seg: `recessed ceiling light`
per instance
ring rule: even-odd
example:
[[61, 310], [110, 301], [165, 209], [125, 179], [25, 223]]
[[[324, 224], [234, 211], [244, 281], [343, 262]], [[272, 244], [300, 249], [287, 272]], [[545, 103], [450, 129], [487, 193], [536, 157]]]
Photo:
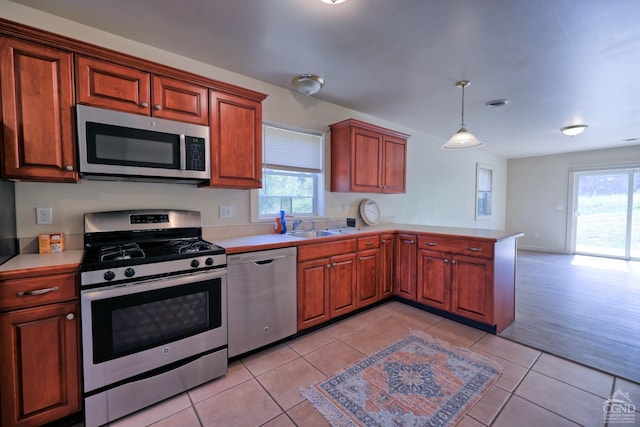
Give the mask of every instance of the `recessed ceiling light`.
[[509, 99], [495, 99], [497, 100], [488, 101], [484, 103], [484, 106], [488, 108], [500, 108], [505, 106], [509, 103]]
[[344, 2], [347, 0], [321, 0], [325, 3], [330, 4], [339, 4]]
[[635, 137], [633, 138], [629, 138], [622, 140], [625, 142], [634, 142], [640, 140], [640, 137]]
[[578, 125], [572, 125], [563, 127], [560, 129], [563, 134], [570, 136], [575, 136], [582, 133], [588, 126], [589, 125], [584, 124], [580, 124]]

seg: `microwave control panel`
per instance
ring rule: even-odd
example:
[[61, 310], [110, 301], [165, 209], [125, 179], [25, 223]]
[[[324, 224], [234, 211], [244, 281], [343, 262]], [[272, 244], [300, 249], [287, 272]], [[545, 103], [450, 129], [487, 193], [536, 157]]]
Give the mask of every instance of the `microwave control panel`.
[[200, 137], [185, 136], [186, 146], [186, 169], [194, 171], [205, 171], [205, 155], [206, 157], [205, 144], [206, 144], [205, 139]]

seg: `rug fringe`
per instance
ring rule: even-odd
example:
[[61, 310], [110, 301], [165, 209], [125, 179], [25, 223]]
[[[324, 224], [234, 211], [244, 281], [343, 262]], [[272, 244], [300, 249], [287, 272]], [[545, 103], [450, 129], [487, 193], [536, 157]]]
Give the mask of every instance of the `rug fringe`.
[[307, 388], [301, 387], [299, 390], [303, 397], [310, 401], [316, 410], [318, 410], [331, 425], [333, 427], [353, 427], [358, 426], [353, 421], [348, 418], [344, 413], [329, 401], [319, 392], [315, 388], [311, 387]]

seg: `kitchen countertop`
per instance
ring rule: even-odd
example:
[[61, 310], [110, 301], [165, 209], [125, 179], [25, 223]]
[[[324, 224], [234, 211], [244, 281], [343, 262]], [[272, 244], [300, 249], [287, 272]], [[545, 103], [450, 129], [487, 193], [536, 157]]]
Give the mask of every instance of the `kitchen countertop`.
[[[334, 240], [347, 235], [359, 236], [373, 233], [377, 234], [385, 232], [413, 233], [423, 233], [440, 234], [444, 236], [476, 238], [497, 241], [509, 238], [520, 238], [524, 233], [501, 230], [447, 227], [407, 224], [387, 223], [378, 225], [339, 229], [340, 233], [334, 236], [325, 236], [313, 238], [303, 238], [277, 234], [263, 234], [221, 239], [214, 239], [213, 242], [225, 248], [228, 254], [311, 244], [326, 240]], [[41, 268], [47, 268], [68, 265], [79, 265], [82, 259], [83, 250], [68, 250], [61, 253], [39, 254], [20, 254], [0, 266], [0, 273], [12, 271]]]
[[270, 249], [295, 245], [296, 246], [334, 239], [347, 235], [359, 236], [373, 233], [378, 234], [385, 232], [413, 233], [422, 233], [439, 234], [446, 236], [486, 239], [494, 242], [508, 238], [520, 238], [524, 233], [499, 230], [447, 227], [389, 223], [370, 226], [340, 228], [340, 234], [332, 236], [326, 236], [311, 238], [303, 238], [277, 234], [269, 234], [214, 240], [215, 243], [225, 248], [228, 254]]
[[68, 250], [60, 253], [38, 254], [20, 254], [12, 258], [0, 266], [0, 273], [11, 271], [42, 268], [47, 268], [68, 265], [79, 265], [82, 259], [83, 254], [83, 250]]

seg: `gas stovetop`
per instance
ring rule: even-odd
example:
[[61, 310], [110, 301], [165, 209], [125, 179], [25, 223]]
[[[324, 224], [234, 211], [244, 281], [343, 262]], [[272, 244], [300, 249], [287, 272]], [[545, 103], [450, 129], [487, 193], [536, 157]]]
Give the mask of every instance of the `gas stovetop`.
[[116, 211], [85, 214], [85, 251], [81, 267], [81, 287], [140, 280], [151, 276], [168, 275], [214, 268], [220, 268], [226, 266], [226, 257], [224, 248], [201, 239], [201, 213], [192, 211], [176, 211], [147, 210], [143, 211]]

